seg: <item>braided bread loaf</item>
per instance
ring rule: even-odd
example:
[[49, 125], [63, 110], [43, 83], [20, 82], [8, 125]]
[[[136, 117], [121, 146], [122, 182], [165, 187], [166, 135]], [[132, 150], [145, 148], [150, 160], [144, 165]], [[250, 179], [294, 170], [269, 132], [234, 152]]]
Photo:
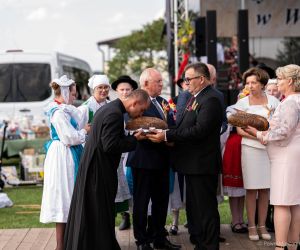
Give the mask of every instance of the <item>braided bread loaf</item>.
[[141, 128], [144, 129], [148, 129], [151, 127], [153, 127], [157, 129], [167, 129], [168, 127], [167, 123], [163, 120], [155, 117], [149, 117], [144, 116], [129, 120], [126, 125], [126, 129], [129, 130], [136, 130]]
[[229, 116], [228, 119], [228, 124], [229, 122], [232, 126], [239, 127], [244, 127], [251, 126], [255, 128], [260, 131], [263, 131], [268, 130], [269, 126], [267, 119], [259, 115], [258, 115], [247, 113], [243, 111], [237, 110], [237, 112], [236, 113]]

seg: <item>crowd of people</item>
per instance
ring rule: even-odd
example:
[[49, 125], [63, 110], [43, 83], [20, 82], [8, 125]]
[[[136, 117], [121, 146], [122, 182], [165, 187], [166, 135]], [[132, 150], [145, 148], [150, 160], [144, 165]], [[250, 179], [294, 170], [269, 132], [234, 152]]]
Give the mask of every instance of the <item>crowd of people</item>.
[[[299, 141], [300, 135], [300, 67], [296, 65], [287, 65], [276, 70], [276, 79], [270, 79], [270, 73], [263, 67], [249, 68], [240, 78], [246, 89], [235, 104], [226, 109], [223, 95], [215, 88], [216, 70], [213, 65], [196, 62], [186, 66], [183, 78], [177, 83], [183, 90], [171, 103], [161, 96], [163, 81], [161, 72], [154, 68], [146, 68], [140, 75], [139, 84], [128, 76], [121, 76], [110, 85], [107, 75], [93, 75], [87, 84], [92, 90], [92, 96], [77, 109], [72, 104], [76, 97], [76, 83], [65, 76], [53, 80], [51, 86], [55, 94], [55, 99], [46, 109], [51, 131], [44, 166], [44, 186], [40, 219], [42, 223], [56, 222], [57, 249], [99, 249], [116, 250], [120, 248], [115, 235], [115, 217], [118, 212], [122, 214], [121, 231], [130, 228], [130, 210], [137, 250], [164, 249], [180, 250], [181, 246], [170, 242], [166, 225], [168, 207], [172, 211], [173, 219], [169, 232], [175, 236], [178, 232], [179, 209], [186, 208], [187, 226], [191, 241], [197, 250], [219, 249], [219, 242], [225, 240], [220, 235], [220, 216], [218, 210], [218, 198], [222, 191], [228, 196], [232, 218], [231, 227], [233, 233], [248, 233], [249, 240], [271, 240], [266, 223], [270, 206], [274, 205], [274, 218], [276, 249], [297, 249], [299, 245], [300, 223], [300, 192], [297, 183], [300, 172], [298, 162], [300, 155]], [[227, 117], [238, 110], [266, 117], [270, 125], [268, 131], [258, 131], [252, 127], [236, 128], [227, 123]], [[128, 131], [124, 128], [128, 120], [141, 116], [157, 117], [168, 124], [168, 130], [151, 130], [150, 134], [142, 130]], [[117, 91], [118, 99], [110, 101], [108, 97], [110, 89]], [[247, 218], [243, 216], [245, 201]]]

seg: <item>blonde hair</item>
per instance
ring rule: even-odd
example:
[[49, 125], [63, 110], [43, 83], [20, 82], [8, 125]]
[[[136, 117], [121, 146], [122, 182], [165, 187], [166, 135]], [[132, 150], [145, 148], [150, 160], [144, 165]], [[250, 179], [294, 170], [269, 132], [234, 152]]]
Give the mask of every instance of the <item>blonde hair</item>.
[[298, 92], [300, 92], [300, 66], [299, 66], [295, 64], [290, 64], [282, 67], [278, 67], [276, 70], [276, 75], [277, 77], [280, 76], [284, 78], [291, 78], [295, 87], [295, 91]]

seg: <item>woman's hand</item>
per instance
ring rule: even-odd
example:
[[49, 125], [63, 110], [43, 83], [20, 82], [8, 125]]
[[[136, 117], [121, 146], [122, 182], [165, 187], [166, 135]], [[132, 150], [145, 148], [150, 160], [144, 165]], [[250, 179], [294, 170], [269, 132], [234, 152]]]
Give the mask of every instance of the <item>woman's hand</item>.
[[267, 141], [264, 141], [264, 136], [266, 135], [267, 131], [258, 131], [256, 128], [249, 126], [248, 127], [243, 129], [245, 132], [251, 135], [256, 137], [260, 142], [261, 144], [266, 145], [267, 143]]
[[255, 137], [257, 137], [257, 131], [259, 131], [255, 128], [250, 126], [245, 127], [247, 128], [242, 128], [245, 132]]
[[84, 128], [86, 130], [87, 134], [89, 133], [91, 128], [91, 124], [86, 124]]

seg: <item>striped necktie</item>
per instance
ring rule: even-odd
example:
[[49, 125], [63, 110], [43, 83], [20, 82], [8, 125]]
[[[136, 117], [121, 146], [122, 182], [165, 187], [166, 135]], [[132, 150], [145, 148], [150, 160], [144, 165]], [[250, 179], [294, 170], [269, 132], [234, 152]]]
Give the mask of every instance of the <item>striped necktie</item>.
[[188, 111], [190, 110], [192, 106], [195, 99], [195, 98], [196, 97], [192, 96], [187, 103], [186, 108], [185, 110]]
[[156, 99], [155, 97], [153, 100], [152, 98], [152, 103], [154, 104], [162, 119], [165, 119], [165, 116], [163, 111], [162, 110], [162, 109]]

